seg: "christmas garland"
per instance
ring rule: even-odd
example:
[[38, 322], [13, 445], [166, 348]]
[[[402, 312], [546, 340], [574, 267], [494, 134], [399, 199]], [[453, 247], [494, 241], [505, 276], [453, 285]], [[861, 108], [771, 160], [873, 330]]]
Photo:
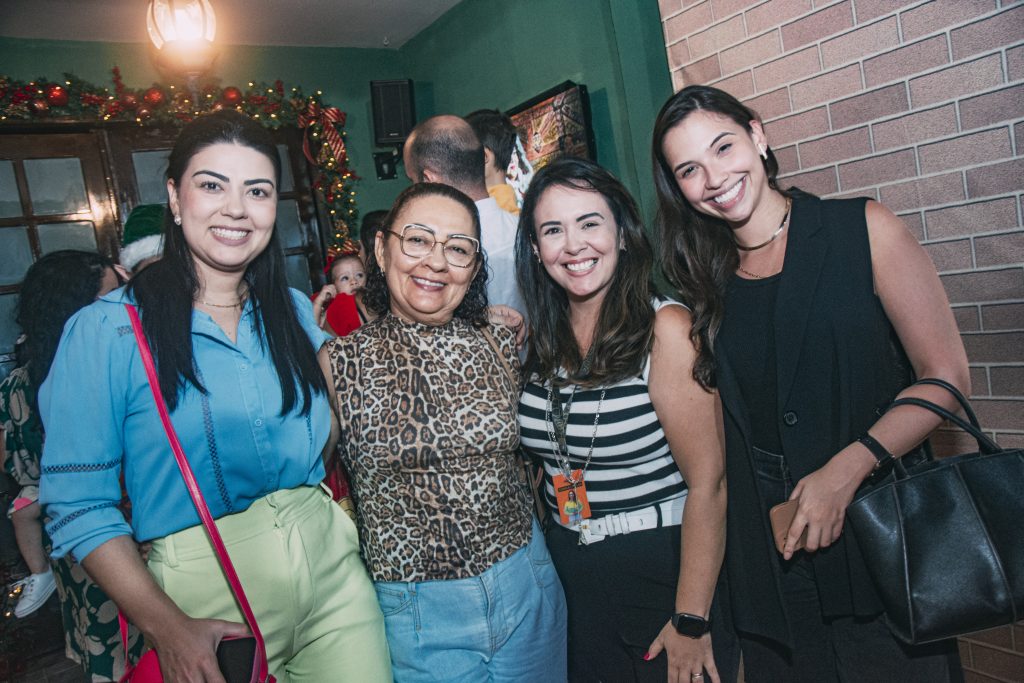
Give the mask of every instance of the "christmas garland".
[[272, 130], [289, 125], [303, 131], [304, 153], [316, 169], [313, 187], [326, 205], [332, 221], [332, 238], [328, 248], [329, 255], [351, 248], [348, 226], [358, 218], [354, 186], [358, 177], [350, 167], [345, 141], [345, 113], [337, 108], [323, 105], [321, 91], [305, 96], [300, 88], [294, 87], [287, 92], [280, 79], [271, 84], [249, 82], [247, 87], [204, 85], [198, 91], [198, 100], [183, 86], [155, 84], [145, 89], [133, 89], [124, 85], [119, 68], [113, 67], [113, 88], [98, 87], [66, 72], [61, 82], [40, 78], [27, 82], [0, 75], [0, 121], [52, 121], [133, 122], [141, 126], [158, 125], [181, 126], [204, 113], [229, 108], [245, 113]]

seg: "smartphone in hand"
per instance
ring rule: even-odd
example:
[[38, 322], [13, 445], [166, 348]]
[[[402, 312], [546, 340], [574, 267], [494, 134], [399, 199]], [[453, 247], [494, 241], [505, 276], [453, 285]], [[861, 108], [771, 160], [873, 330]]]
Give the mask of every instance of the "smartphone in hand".
[[[787, 535], [798, 508], [799, 500], [790, 500], [772, 507], [769, 512], [769, 516], [776, 548], [780, 554], [783, 552]], [[806, 544], [808, 530], [806, 526], [794, 548], [794, 552], [803, 549]]]
[[220, 643], [216, 651], [219, 668], [227, 683], [248, 683], [252, 678], [252, 672], [256, 655], [256, 639], [250, 636], [233, 638], [224, 638]]

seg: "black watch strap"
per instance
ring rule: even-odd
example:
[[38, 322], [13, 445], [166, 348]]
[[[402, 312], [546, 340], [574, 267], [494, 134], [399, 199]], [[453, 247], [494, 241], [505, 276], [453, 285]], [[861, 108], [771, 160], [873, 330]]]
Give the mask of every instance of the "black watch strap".
[[869, 434], [865, 432], [857, 441], [871, 452], [877, 461], [875, 468], [877, 470], [888, 464], [894, 459], [893, 454], [886, 449], [882, 444]]
[[711, 621], [700, 616], [683, 612], [674, 614], [671, 619], [671, 623], [679, 634], [692, 638], [699, 638], [711, 630]]

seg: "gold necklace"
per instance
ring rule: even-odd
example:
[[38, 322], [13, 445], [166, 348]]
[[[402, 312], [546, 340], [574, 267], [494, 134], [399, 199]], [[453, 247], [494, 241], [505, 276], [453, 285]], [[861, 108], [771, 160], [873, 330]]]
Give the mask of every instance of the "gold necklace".
[[788, 223], [790, 215], [792, 199], [787, 197], [786, 211], [777, 229], [766, 241], [754, 246], [746, 246], [736, 243], [737, 249], [748, 252], [758, 250], [771, 244], [782, 232], [786, 227]]
[[763, 279], [770, 276], [768, 275], [759, 275], [745, 269], [741, 266], [737, 266], [737, 269], [741, 272], [755, 279]]
[[[772, 243], [782, 232], [788, 225], [791, 213], [792, 199], [787, 197], [787, 207], [783, 218], [779, 226], [769, 239], [759, 245], [748, 247], [736, 243], [736, 247], [743, 251], [752, 251], [760, 249]], [[742, 273], [756, 279], [763, 279], [771, 275], [760, 275], [747, 270], [737, 263], [737, 269]]]
[[207, 301], [204, 299], [199, 300], [201, 303], [207, 306], [226, 309], [239, 308], [243, 305], [247, 298], [248, 290], [238, 297], [240, 299], [236, 302], [231, 304], [220, 304]]
[[206, 301], [207, 300], [201, 300], [201, 303], [210, 307], [223, 308], [227, 309], [232, 308], [241, 307], [243, 301], [241, 300], [235, 303], [231, 304], [218, 304]]

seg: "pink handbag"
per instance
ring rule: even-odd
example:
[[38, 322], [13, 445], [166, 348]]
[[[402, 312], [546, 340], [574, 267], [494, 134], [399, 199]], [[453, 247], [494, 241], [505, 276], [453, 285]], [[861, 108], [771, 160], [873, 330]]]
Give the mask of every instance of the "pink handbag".
[[[187, 488], [216, 553], [229, 584], [255, 640], [255, 653], [251, 665], [251, 673], [240, 678], [251, 683], [277, 683], [269, 671], [264, 640], [242, 586], [182, 448], [171, 421], [160, 389], [152, 354], [144, 334], [137, 310], [132, 304], [125, 304], [144, 365], [149, 383], [164, 429]], [[148, 650], [134, 667], [127, 662], [121, 683], [164, 683], [156, 650]], [[127, 658], [127, 621], [119, 614], [121, 635]], [[217, 656], [223, 670], [225, 666], [225, 659], [220, 646]], [[229, 671], [223, 671], [230, 682], [234, 677], [228, 677]], [[226, 639], [220, 645], [233, 641]], [[238, 670], [235, 666], [228, 664], [233, 669]]]

